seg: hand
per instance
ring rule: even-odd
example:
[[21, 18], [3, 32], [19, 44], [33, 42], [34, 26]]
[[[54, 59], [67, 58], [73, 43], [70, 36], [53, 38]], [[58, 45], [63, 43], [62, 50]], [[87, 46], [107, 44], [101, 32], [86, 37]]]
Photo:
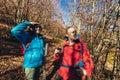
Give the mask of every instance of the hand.
[[60, 48], [56, 48], [58, 49], [55, 49], [54, 54], [56, 56], [60, 56], [61, 49]]
[[30, 22], [32, 25], [39, 24], [38, 22]]
[[38, 22], [31, 22], [30, 21], [31, 25], [30, 27], [34, 29], [39, 27], [41, 31], [42, 29]]
[[58, 48], [57, 49], [56, 48], [54, 52], [55, 54], [60, 53], [60, 50], [62, 49]]
[[81, 67], [80, 67], [83, 72], [84, 75], [87, 75], [87, 73], [85, 69]]

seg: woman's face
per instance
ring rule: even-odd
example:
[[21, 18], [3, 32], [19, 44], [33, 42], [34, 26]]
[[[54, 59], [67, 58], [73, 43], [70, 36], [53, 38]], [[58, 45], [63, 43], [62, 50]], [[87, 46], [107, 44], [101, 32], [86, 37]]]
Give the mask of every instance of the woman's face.
[[39, 34], [42, 30], [43, 29], [39, 26], [35, 26], [35, 29], [34, 30], [36, 34]]

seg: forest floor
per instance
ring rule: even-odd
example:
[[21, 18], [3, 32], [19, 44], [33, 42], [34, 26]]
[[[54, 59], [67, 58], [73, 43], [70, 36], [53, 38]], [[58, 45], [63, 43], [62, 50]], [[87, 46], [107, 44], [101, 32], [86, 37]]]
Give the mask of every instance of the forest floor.
[[[9, 26], [3, 25], [0, 24], [0, 80], [26, 80], [25, 77], [23, 65], [23, 59], [24, 59], [20, 52], [20, 46], [21, 44], [12, 36], [10, 32], [10, 28], [7, 27]], [[57, 72], [56, 73], [57, 66], [56, 68], [52, 65], [54, 60], [53, 58], [53, 54], [55, 47], [57, 47], [59, 44], [49, 36], [45, 36], [47, 41], [49, 44], [49, 48], [48, 55], [46, 57], [46, 75], [48, 79], [49, 80], [54, 80], [55, 77]], [[40, 80], [42, 79], [42, 73], [40, 76]], [[112, 66], [111, 67], [109, 63], [109, 66], [107, 63], [107, 66], [111, 68]], [[107, 80], [106, 78], [105, 80]]]
[[[20, 43], [11, 35], [10, 30], [11, 29], [9, 29], [4, 25], [1, 26], [0, 24], [0, 68], [1, 66], [0, 71], [0, 80], [26, 80], [25, 77], [23, 66], [23, 57], [20, 52]], [[52, 64], [54, 60], [53, 59], [53, 52], [55, 48], [55, 45], [57, 45], [57, 43], [49, 41], [52, 39], [48, 37], [47, 38], [50, 48], [49, 46], [48, 56], [47, 54], [46, 59], [47, 62], [46, 67], [46, 75], [51, 72], [54, 66]], [[41, 73], [40, 78], [42, 78], [42, 74]], [[51, 80], [54, 80], [54, 76], [52, 79], [51, 77]], [[50, 78], [49, 76], [49, 80], [50, 80]]]

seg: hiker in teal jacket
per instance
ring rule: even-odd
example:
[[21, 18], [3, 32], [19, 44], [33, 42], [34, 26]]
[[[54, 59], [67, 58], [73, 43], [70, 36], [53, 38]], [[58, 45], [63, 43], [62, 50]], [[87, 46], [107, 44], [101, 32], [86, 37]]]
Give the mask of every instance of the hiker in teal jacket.
[[[14, 36], [18, 39], [23, 46], [25, 50], [24, 59], [24, 63], [23, 65], [25, 69], [25, 72], [27, 80], [39, 80], [40, 70], [41, 72], [41, 66], [43, 65], [44, 59], [44, 54], [45, 52], [44, 47], [45, 49], [44, 43], [45, 45], [44, 39], [42, 35], [40, 33], [42, 29], [40, 25], [38, 23], [34, 22], [23, 22], [19, 24], [12, 29], [11, 32], [13, 35]], [[30, 38], [31, 37], [32, 37], [32, 41], [31, 39], [29, 46], [27, 44]], [[25, 31], [28, 27], [29, 25], [29, 28], [32, 30], [30, 31]]]

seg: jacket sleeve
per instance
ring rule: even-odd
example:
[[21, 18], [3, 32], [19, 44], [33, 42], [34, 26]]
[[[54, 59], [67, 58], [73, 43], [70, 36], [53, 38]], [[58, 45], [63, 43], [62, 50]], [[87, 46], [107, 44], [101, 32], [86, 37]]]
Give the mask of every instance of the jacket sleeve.
[[61, 47], [60, 50], [61, 48], [60, 52], [56, 53], [54, 53], [55, 55], [54, 56], [54, 60], [59, 62], [62, 61], [63, 53], [64, 53], [63, 50], [65, 48]]
[[[62, 56], [63, 58], [65, 44], [68, 42], [64, 41], [59, 45], [58, 49], [59, 47], [61, 49], [59, 53], [59, 55], [54, 55], [54, 60], [57, 61], [62, 61]], [[54, 54], [55, 54], [55, 53], [54, 52]]]
[[62, 57], [63, 53], [59, 53], [59, 55], [54, 55], [54, 60], [57, 61], [61, 61], [62, 59]]
[[16, 37], [21, 43], [26, 44], [30, 36], [31, 35], [27, 32], [24, 32], [24, 30], [28, 27], [26, 26], [30, 26], [32, 24], [29, 22], [23, 22], [14, 27], [11, 31], [12, 35]]
[[83, 45], [83, 59], [85, 64], [84, 67], [85, 71], [86, 69], [87, 75], [87, 76], [91, 76], [94, 66], [94, 63], [88, 49], [86, 45], [84, 43]]

